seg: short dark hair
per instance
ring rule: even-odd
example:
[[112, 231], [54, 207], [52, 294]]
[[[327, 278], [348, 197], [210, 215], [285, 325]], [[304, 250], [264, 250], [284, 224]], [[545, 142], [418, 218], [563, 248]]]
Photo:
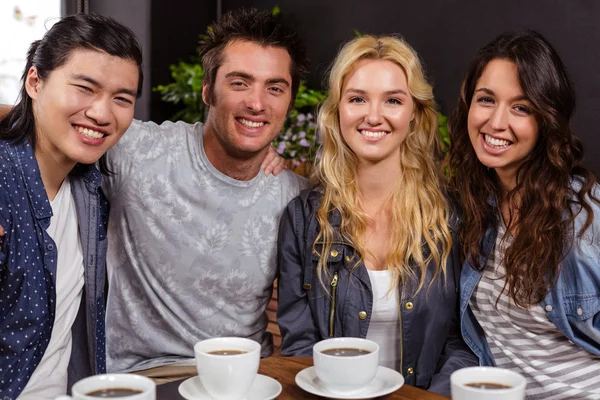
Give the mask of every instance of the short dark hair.
[[208, 88], [209, 99], [213, 94], [213, 86], [217, 72], [223, 61], [223, 51], [228, 44], [237, 40], [253, 42], [263, 46], [279, 47], [285, 49], [291, 57], [292, 96], [292, 104], [296, 96], [300, 82], [308, 74], [309, 64], [306, 48], [301, 41], [297, 32], [284, 23], [280, 16], [253, 8], [248, 9], [242, 8], [230, 11], [223, 15], [221, 21], [212, 25], [208, 28], [207, 33], [200, 41], [199, 51], [202, 58], [202, 63], [205, 71], [204, 80]]
[[[17, 143], [29, 139], [34, 149], [36, 145], [36, 130], [32, 102], [26, 90], [26, 78], [31, 67], [35, 66], [39, 77], [42, 81], [48, 78], [51, 72], [68, 62], [70, 56], [76, 50], [88, 50], [101, 51], [134, 62], [138, 67], [139, 72], [137, 96], [141, 95], [143, 79], [142, 66], [142, 50], [134, 33], [128, 28], [111, 18], [96, 14], [77, 14], [65, 17], [53, 25], [51, 29], [46, 32], [42, 39], [32, 43], [28, 52], [26, 65], [23, 73], [19, 101], [0, 123], [0, 139], [7, 140]], [[99, 161], [100, 170], [104, 173], [108, 172], [104, 154]]]

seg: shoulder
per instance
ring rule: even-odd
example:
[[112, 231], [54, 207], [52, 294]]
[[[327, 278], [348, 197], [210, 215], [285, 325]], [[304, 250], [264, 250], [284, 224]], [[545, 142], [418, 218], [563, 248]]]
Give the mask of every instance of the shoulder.
[[307, 188], [300, 191], [300, 193], [288, 203], [288, 211], [305, 219], [314, 217], [320, 206], [323, 195], [319, 188]]
[[11, 167], [9, 166], [12, 165], [12, 161], [8, 151], [8, 143], [4, 140], [0, 140], [0, 174], [5, 173], [6, 168], [7, 169]]
[[17, 178], [17, 171], [15, 163], [9, 152], [9, 148], [10, 144], [3, 140], [0, 140], [0, 192], [7, 194], [11, 186], [18, 184], [19, 180]]
[[302, 190], [308, 187], [308, 183], [307, 179], [291, 171], [287, 170], [284, 170], [275, 178], [279, 180], [282, 186], [291, 187], [297, 189], [298, 194]]
[[593, 221], [593, 225], [597, 225], [600, 224], [600, 186], [598, 183], [594, 183], [589, 193], [585, 195], [584, 200], [590, 208], [587, 209], [581, 206], [576, 197], [575, 194], [581, 192], [582, 183], [578, 178], [574, 178], [571, 183], [571, 187], [574, 192], [571, 205], [571, 209], [575, 216], [576, 225], [585, 223], [588, 217], [588, 211], [592, 213]]
[[444, 195], [446, 199], [448, 206], [448, 226], [452, 232], [457, 232], [462, 224], [464, 220], [464, 212], [457, 198], [453, 194], [446, 192]]
[[173, 122], [171, 121], [166, 121], [160, 124], [150, 121], [145, 121], [133, 120], [123, 137], [114, 148], [146, 148], [154, 142], [166, 141], [170, 141], [174, 139], [178, 139], [183, 135], [195, 135], [202, 134], [203, 130], [203, 123], [190, 124], [182, 121]]

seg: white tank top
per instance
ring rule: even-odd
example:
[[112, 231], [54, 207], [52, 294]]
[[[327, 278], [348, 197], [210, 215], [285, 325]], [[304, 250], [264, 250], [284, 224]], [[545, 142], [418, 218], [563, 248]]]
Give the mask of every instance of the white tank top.
[[84, 281], [83, 253], [79, 233], [77, 215], [68, 177], [63, 183], [55, 198], [50, 202], [53, 210], [53, 215], [47, 232], [56, 243], [58, 255], [57, 259], [56, 298], [55, 319], [49, 344], [40, 362], [20, 396], [18, 400], [33, 400], [54, 399], [60, 395], [65, 395], [67, 388], [67, 370], [71, 354], [72, 340], [71, 329], [79, 309]]
[[386, 367], [399, 371], [399, 312], [398, 308], [399, 300], [398, 289], [390, 290], [392, 279], [391, 271], [387, 270], [382, 270], [378, 271], [368, 270], [370, 280], [373, 292], [373, 305], [370, 322], [366, 338], [375, 342], [380, 346], [380, 365]]

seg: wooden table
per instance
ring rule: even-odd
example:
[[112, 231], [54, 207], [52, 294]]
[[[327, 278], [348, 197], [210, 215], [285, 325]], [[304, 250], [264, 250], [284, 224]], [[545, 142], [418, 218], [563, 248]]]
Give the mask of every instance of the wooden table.
[[[280, 357], [276, 356], [267, 358], [261, 360], [260, 364], [259, 373], [273, 378], [279, 381], [282, 386], [282, 392], [277, 399], [284, 400], [309, 399], [316, 399], [323, 398], [307, 393], [295, 384], [295, 377], [298, 372], [305, 368], [313, 365], [312, 358], [288, 357]], [[439, 395], [411, 386], [405, 384], [395, 392], [389, 395], [379, 398], [389, 400], [446, 400], [450, 398]], [[178, 400], [183, 399], [178, 392], [178, 387], [183, 380], [157, 386], [157, 400]]]

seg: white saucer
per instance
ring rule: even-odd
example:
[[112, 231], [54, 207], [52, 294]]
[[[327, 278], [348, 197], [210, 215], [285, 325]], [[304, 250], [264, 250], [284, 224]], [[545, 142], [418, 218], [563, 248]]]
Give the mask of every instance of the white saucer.
[[[282, 386], [278, 381], [265, 375], [257, 374], [255, 381], [250, 389], [246, 400], [270, 400], [275, 398], [282, 392]], [[206, 392], [198, 376], [195, 376], [184, 381], [178, 388], [179, 394], [187, 400], [213, 400]]]
[[327, 391], [323, 384], [317, 376], [314, 367], [305, 368], [296, 375], [295, 381], [298, 386], [309, 393], [329, 398], [342, 399], [368, 399], [389, 394], [399, 389], [404, 383], [404, 377], [398, 372], [389, 368], [379, 366], [375, 377], [365, 390], [359, 394], [349, 395], [343, 395], [333, 394]]

